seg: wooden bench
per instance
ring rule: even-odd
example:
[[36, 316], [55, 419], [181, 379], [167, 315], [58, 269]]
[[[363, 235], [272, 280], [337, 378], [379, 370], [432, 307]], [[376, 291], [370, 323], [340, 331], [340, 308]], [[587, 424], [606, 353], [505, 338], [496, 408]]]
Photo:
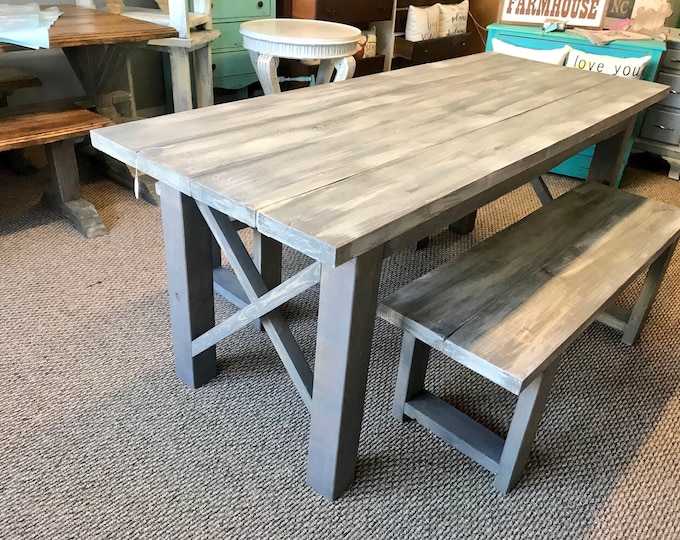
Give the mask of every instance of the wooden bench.
[[42, 199], [43, 203], [66, 216], [85, 237], [92, 238], [106, 234], [106, 229], [94, 206], [80, 197], [80, 184], [77, 163], [74, 148], [74, 140], [88, 134], [91, 129], [112, 125], [112, 120], [93, 112], [68, 103], [51, 103], [34, 106], [5, 108], [0, 111], [0, 151], [12, 150], [41, 144], [45, 145], [50, 173], [50, 184]]
[[[496, 475], [494, 486], [505, 493], [519, 480], [527, 460], [561, 355], [592, 321], [597, 319], [623, 332], [623, 342], [630, 345], [638, 338], [680, 234], [680, 209], [589, 181], [387, 297], [379, 307], [378, 314], [404, 331], [393, 413], [401, 421], [411, 417]], [[437, 350], [518, 396], [516, 408], [505, 440], [423, 388], [430, 347]], [[640, 295], [630, 313], [611, 305], [620, 292], [649, 267]]]

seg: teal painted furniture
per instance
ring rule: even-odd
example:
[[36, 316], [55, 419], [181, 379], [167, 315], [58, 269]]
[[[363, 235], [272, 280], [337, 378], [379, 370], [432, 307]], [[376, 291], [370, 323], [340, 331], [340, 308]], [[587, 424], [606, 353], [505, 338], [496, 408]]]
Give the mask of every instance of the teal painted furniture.
[[221, 36], [212, 43], [212, 61], [214, 66], [213, 79], [213, 85], [218, 88], [235, 89], [241, 89], [258, 80], [252, 65], [248, 51], [243, 48], [242, 39], [239, 29], [241, 23], [248, 20], [263, 18], [272, 18], [276, 16], [276, 9], [275, 0], [213, 0], [212, 14], [214, 28], [221, 30]]
[[[566, 44], [574, 48], [588, 53], [612, 56], [621, 58], [626, 57], [639, 57], [650, 55], [651, 59], [642, 73], [642, 79], [652, 81], [654, 80], [662, 54], [666, 49], [665, 43], [654, 40], [618, 40], [601, 46], [593, 45], [584, 37], [566, 32], [553, 32], [545, 34], [541, 27], [498, 24], [492, 24], [487, 27], [488, 33], [486, 46], [487, 50], [492, 50], [491, 43], [493, 38], [518, 46], [543, 50], [560, 48]], [[585, 150], [554, 168], [552, 172], [578, 178], [585, 178], [591, 161], [594, 146]], [[616, 187], [620, 184], [622, 174], [635, 139], [641, 128], [643, 115], [639, 114], [633, 133], [629, 142], [623, 164], [617, 178]]]

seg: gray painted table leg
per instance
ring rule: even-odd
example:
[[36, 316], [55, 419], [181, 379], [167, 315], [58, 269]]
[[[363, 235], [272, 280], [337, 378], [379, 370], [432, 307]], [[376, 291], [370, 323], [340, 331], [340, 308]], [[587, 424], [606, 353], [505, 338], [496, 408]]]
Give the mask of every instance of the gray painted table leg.
[[[257, 230], [253, 230], [253, 260], [256, 266], [269, 290], [276, 288], [281, 282], [282, 260], [282, 247], [281, 243], [266, 236], [260, 234]], [[252, 322], [256, 329], [263, 330], [260, 320]]]
[[196, 356], [192, 356], [192, 340], [215, 326], [212, 267], [213, 263], [213, 252], [212, 235], [193, 199], [164, 184], [161, 196], [162, 219], [167, 269], [171, 320], [176, 374], [186, 384], [193, 388], [200, 387], [216, 376], [216, 347], [212, 346]]
[[307, 483], [328, 499], [336, 499], [354, 480], [373, 331], [375, 320], [378, 287], [382, 261], [382, 246], [336, 268], [324, 267], [322, 271], [319, 310], [307, 472]]
[[587, 181], [595, 181], [600, 182], [606, 185], [614, 186], [624, 164], [623, 161], [628, 145], [632, 145], [633, 142], [631, 136], [635, 121], [635, 118], [631, 118], [625, 125], [621, 126], [621, 131], [597, 143], [594, 152], [587, 176]]
[[477, 214], [477, 210], [474, 211], [460, 219], [456, 221], [448, 226], [449, 231], [458, 234], [462, 235], [470, 233], [474, 228]]
[[539, 176], [530, 182], [542, 205], [545, 205], [552, 201], [553, 199], [552, 195], [544, 180], [542, 176]]

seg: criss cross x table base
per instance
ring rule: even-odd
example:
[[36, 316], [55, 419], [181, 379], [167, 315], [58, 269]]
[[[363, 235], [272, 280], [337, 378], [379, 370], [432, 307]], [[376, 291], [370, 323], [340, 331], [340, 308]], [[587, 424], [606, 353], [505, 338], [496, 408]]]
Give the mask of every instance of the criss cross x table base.
[[[257, 230], [253, 230], [254, 256], [250, 256], [237, 231], [244, 226], [203, 203], [196, 201], [196, 207], [217, 244], [232, 268], [232, 273], [216, 263], [212, 276], [214, 289], [240, 310], [215, 326], [214, 320], [205, 331], [200, 330], [192, 331], [191, 350], [191, 357], [198, 358], [221, 341], [251, 323], [259, 321], [263, 329], [268, 335], [305, 406], [309, 409], [311, 405], [313, 380], [313, 373], [300, 348], [278, 308], [287, 301], [320, 282], [321, 262], [314, 262], [280, 284], [281, 260], [281, 244], [261, 235]], [[192, 387], [200, 386], [201, 382], [182, 376], [187, 374], [186, 366], [177, 365], [177, 374]], [[181, 293], [171, 291], [171, 297], [178, 301], [174, 309], [192, 309], [181, 298]], [[168, 205], [172, 200], [172, 189], [164, 188], [161, 202]]]

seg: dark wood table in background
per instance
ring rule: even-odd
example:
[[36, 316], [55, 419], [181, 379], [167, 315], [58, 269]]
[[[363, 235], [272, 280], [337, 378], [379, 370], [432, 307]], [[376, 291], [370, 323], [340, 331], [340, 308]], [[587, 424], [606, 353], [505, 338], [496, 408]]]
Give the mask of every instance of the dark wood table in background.
[[[85, 91], [85, 96], [73, 99], [82, 107], [92, 109], [115, 122], [121, 121], [112, 102], [114, 86], [126, 69], [126, 62], [131, 48], [143, 46], [150, 40], [178, 36], [177, 31], [173, 28], [93, 9], [69, 5], [57, 5], [62, 14], [49, 29], [50, 49], [61, 48]], [[75, 222], [77, 227], [89, 237], [105, 234], [106, 230], [94, 206], [80, 197], [80, 179], [71, 148], [68, 159], [69, 164], [63, 167], [66, 172], [59, 174], [59, 189], [52, 190], [60, 195], [49, 199], [53, 208]], [[133, 178], [126, 166], [102, 154], [101, 158], [107, 166], [109, 175], [127, 185], [132, 185]], [[45, 133], [46, 125], [40, 125], [41, 137], [36, 136], [35, 145], [42, 144], [47, 140], [58, 138], [59, 127], [55, 125], [55, 134]], [[33, 50], [12, 44], [0, 43], [0, 53]], [[77, 200], [79, 212], [75, 215], [68, 208]], [[3, 113], [3, 117], [10, 118], [14, 112], [10, 106]], [[45, 108], [53, 108], [53, 103], [46, 103]], [[23, 108], [18, 108], [16, 114], [23, 114]], [[155, 202], [155, 194], [146, 196]], [[16, 63], [21, 63], [21, 56], [17, 55]], [[145, 183], [146, 194], [151, 191]], [[44, 117], [40, 116], [35, 121], [39, 122]], [[68, 132], [69, 125], [63, 131]], [[51, 7], [45, 4], [42, 8]], [[26, 120], [21, 125], [26, 126]]]

